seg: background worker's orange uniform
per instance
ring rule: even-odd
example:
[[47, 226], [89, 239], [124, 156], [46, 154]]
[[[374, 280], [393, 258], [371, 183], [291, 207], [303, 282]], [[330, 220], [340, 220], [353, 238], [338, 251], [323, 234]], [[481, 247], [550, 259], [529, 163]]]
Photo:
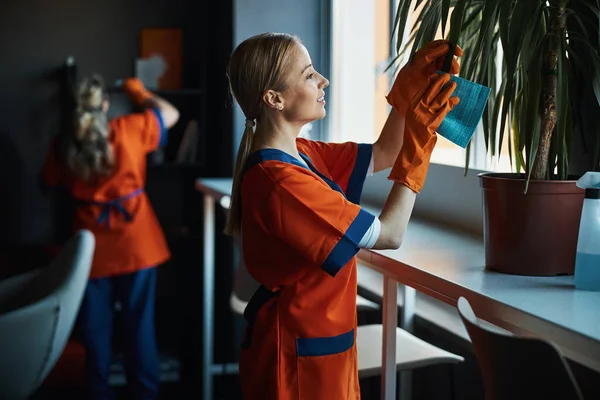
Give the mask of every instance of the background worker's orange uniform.
[[162, 230], [144, 190], [146, 179], [146, 155], [158, 148], [162, 137], [167, 137], [160, 112], [148, 109], [141, 113], [130, 114], [112, 120], [109, 125], [109, 141], [112, 145], [116, 163], [112, 174], [105, 178], [96, 178], [89, 183], [75, 177], [63, 168], [56, 158], [58, 150], [51, 148], [43, 172], [43, 180], [47, 186], [63, 185], [77, 203], [73, 223], [73, 229], [88, 229], [95, 234], [96, 242], [96, 249], [90, 275], [91, 279], [129, 273], [166, 262], [171, 256]]
[[164, 235], [144, 189], [146, 181], [146, 155], [166, 142], [167, 134], [160, 111], [147, 109], [142, 112], [119, 117], [110, 121], [108, 139], [112, 147], [115, 161], [114, 169], [110, 176], [93, 178], [88, 182], [78, 179], [58, 162], [56, 145], [51, 147], [43, 172], [46, 185], [63, 185], [76, 202], [73, 224], [74, 229], [89, 229], [96, 237], [96, 246], [90, 276], [82, 302], [78, 321], [86, 351], [85, 380], [87, 399], [107, 399], [113, 397], [109, 379], [112, 356], [113, 319], [116, 300], [120, 303], [123, 328], [123, 352], [131, 398], [158, 399], [160, 364], [154, 324], [154, 303], [156, 280], [156, 266], [171, 258]]
[[356, 257], [359, 242], [376, 218], [358, 205], [372, 154], [372, 145], [351, 143], [327, 143], [297, 139], [297, 147], [306, 165], [288, 154], [276, 149], [264, 149], [250, 155], [242, 184], [242, 241], [244, 261], [251, 275], [262, 285], [249, 302], [245, 315], [248, 320], [240, 361], [241, 384], [245, 399], [287, 399], [328, 400], [358, 399], [360, 395], [358, 380], [356, 344], [356, 304], [357, 282]]

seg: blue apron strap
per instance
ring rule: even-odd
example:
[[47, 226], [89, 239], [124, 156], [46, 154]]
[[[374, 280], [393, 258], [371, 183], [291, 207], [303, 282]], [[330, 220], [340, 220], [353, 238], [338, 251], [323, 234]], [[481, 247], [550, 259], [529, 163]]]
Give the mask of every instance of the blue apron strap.
[[137, 189], [131, 193], [117, 199], [105, 202], [87, 202], [90, 204], [101, 206], [102, 210], [97, 221], [100, 224], [105, 224], [107, 228], [110, 228], [110, 214], [112, 208], [118, 213], [122, 214], [124, 218], [127, 222], [131, 222], [133, 218], [131, 214], [123, 207], [122, 202], [129, 199], [139, 195], [143, 192], [143, 189]]
[[242, 344], [242, 348], [247, 349], [251, 344], [254, 323], [259, 310], [265, 304], [271, 299], [279, 295], [281, 290], [279, 290], [272, 292], [264, 286], [260, 285], [250, 299], [244, 311], [244, 316], [247, 321], [247, 326], [244, 340]]

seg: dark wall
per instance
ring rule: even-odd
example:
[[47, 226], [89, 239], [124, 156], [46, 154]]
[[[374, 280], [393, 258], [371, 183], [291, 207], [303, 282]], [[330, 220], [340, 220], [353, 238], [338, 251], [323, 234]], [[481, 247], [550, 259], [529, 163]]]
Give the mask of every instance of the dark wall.
[[[569, 77], [569, 87], [576, 90], [571, 95], [570, 103], [575, 116], [581, 116], [581, 118], [575, 118], [574, 129], [571, 141], [572, 147], [570, 165], [570, 174], [578, 177], [591, 170], [600, 171], [600, 120], [598, 116], [600, 112], [600, 107], [592, 86], [592, 81], [588, 78], [594, 74], [592, 63], [581, 62], [574, 62], [571, 67], [573, 75]], [[597, 18], [582, 18], [582, 26], [574, 19], [568, 19], [568, 31], [583, 34], [582, 28], [583, 25], [589, 36], [593, 48], [598, 49], [600, 44], [596, 36], [591, 33], [599, 30]], [[575, 53], [587, 57], [591, 54], [587, 44], [582, 41], [574, 41], [569, 45]], [[570, 6], [575, 12], [584, 15], [589, 12], [586, 4], [574, 2]]]
[[207, 120], [206, 130], [207, 138], [206, 142], [209, 153], [207, 157], [209, 165], [208, 176], [229, 177], [233, 176], [234, 160], [233, 148], [238, 146], [238, 142], [234, 142], [233, 125], [233, 108], [226, 74], [226, 70], [233, 47], [234, 16], [233, 0], [220, 0], [213, 2], [201, 2], [210, 4], [211, 13], [206, 12], [208, 19], [203, 27], [204, 35], [207, 39], [206, 62]]
[[[223, 62], [207, 52], [206, 32], [212, 31], [215, 38], [224, 38], [211, 46], [222, 57], [231, 47], [231, 23], [216, 25], [223, 20], [231, 19], [231, 9], [223, 9], [228, 15], [209, 19], [203, 2], [188, 0], [107, 0], [99, 2], [64, 0], [53, 2], [43, 0], [9, 1], [3, 4], [0, 16], [0, 52], [3, 56], [0, 79], [0, 177], [2, 184], [0, 211], [0, 242], [41, 242], [49, 240], [53, 234], [53, 201], [41, 193], [37, 179], [50, 139], [58, 132], [59, 116], [59, 83], [56, 74], [68, 56], [75, 57], [80, 75], [95, 72], [101, 73], [109, 83], [133, 74], [135, 58], [139, 55], [140, 30], [145, 27], [180, 27], [184, 29], [184, 86], [191, 88], [203, 87], [207, 70], [224, 76]], [[220, 122], [228, 117], [224, 108], [225, 96], [221, 95], [220, 107], [206, 126], [206, 131], [220, 129], [220, 135], [226, 135]], [[221, 171], [218, 165], [210, 174], [216, 175]], [[230, 154], [230, 147], [222, 153]], [[222, 87], [218, 92], [226, 93]]]

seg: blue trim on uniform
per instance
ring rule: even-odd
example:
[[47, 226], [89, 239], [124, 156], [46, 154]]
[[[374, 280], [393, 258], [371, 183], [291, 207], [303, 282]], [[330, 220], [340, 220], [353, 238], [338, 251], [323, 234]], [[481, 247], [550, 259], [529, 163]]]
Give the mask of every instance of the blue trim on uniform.
[[101, 206], [102, 208], [101, 212], [97, 221], [98, 224], [105, 224], [110, 230], [110, 220], [111, 210], [115, 210], [115, 212], [122, 214], [124, 218], [127, 222], [131, 222], [133, 220], [133, 216], [122, 206], [122, 201], [135, 197], [143, 193], [145, 189], [141, 188], [126, 195], [113, 200], [103, 202], [97, 201], [79, 200], [80, 203], [90, 205]]
[[323, 263], [322, 268], [330, 275], [334, 277], [356, 254], [359, 250], [358, 246], [362, 238], [368, 230], [374, 221], [375, 217], [373, 215], [361, 208], [357, 216], [340, 239]]
[[318, 171], [308, 156], [300, 152], [301, 158], [305, 161], [307, 165], [304, 165], [302, 162], [291, 155], [278, 149], [263, 149], [250, 154], [247, 160], [244, 172], [245, 173], [256, 165], [264, 161], [268, 161], [273, 160], [287, 163], [295, 165], [304, 169], [308, 169], [320, 177], [324, 181], [334, 190], [340, 192], [345, 198], [346, 195], [339, 185]]
[[263, 149], [258, 151], [257, 151], [250, 154], [247, 160], [244, 173], [246, 172], [256, 165], [264, 161], [271, 161], [269, 160], [279, 161], [292, 164], [298, 166], [302, 168], [307, 169], [301, 162], [294, 157], [289, 154], [277, 149]]
[[163, 147], [167, 145], [168, 135], [168, 131], [164, 122], [164, 120], [161, 113], [158, 109], [153, 108], [151, 111], [153, 112], [157, 119], [158, 120], [160, 132], [159, 141], [158, 147]]
[[372, 154], [372, 144], [358, 144], [358, 148], [354, 167], [349, 180], [346, 192], [348, 200], [356, 204], [359, 204], [362, 193], [364, 182], [366, 178]]
[[342, 189], [338, 184], [321, 173], [312, 163], [312, 162], [308, 156], [302, 153], [299, 153], [301, 157], [302, 157], [309, 167], [311, 171], [318, 175], [321, 179], [325, 181], [332, 189], [339, 192], [345, 197], [346, 197], [346, 195]]
[[337, 354], [348, 350], [353, 347], [355, 335], [353, 329], [348, 332], [340, 335], [331, 337], [309, 338], [296, 338], [296, 348], [298, 357], [307, 356], [320, 356]]

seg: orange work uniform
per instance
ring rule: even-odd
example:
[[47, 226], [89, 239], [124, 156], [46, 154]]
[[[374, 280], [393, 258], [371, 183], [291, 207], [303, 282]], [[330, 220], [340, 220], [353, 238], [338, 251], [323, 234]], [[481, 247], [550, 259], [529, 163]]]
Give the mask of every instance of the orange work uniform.
[[146, 178], [146, 155], [158, 148], [162, 141], [166, 140], [166, 129], [159, 111], [148, 109], [142, 112], [126, 115], [113, 119], [109, 124], [109, 139], [114, 153], [115, 165], [112, 173], [109, 177], [93, 178], [89, 183], [70, 174], [56, 159], [56, 151], [51, 148], [41, 176], [47, 186], [64, 185], [76, 202], [77, 206], [74, 214], [73, 229], [89, 229], [95, 235], [96, 247], [90, 275], [91, 279], [131, 273], [146, 268], [156, 266], [170, 259], [170, 254], [164, 235], [144, 189]]
[[249, 302], [244, 314], [248, 320], [240, 358], [240, 375], [244, 399], [315, 400], [340, 400], [360, 398], [355, 340], [357, 323], [356, 314], [357, 275], [356, 258], [359, 242], [374, 221], [374, 216], [358, 205], [372, 153], [372, 145], [351, 143], [326, 143], [297, 138], [297, 148], [307, 166], [288, 154], [276, 149], [266, 149], [250, 154], [242, 184], [242, 244], [244, 260], [250, 274], [262, 285]]

